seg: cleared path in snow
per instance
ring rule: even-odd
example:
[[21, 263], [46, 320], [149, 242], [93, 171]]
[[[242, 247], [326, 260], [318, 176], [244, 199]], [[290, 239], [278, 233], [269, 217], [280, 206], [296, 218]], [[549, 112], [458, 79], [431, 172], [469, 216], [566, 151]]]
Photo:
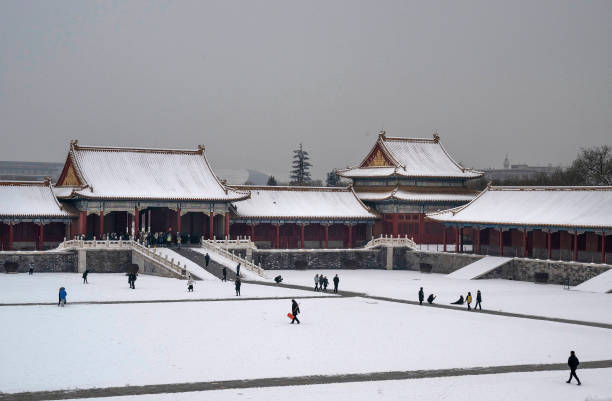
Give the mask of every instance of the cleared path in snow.
[[[277, 377], [256, 379], [164, 384], [83, 389], [15, 393], [11, 394], [0, 394], [0, 401], [24, 401], [57, 400], [102, 397], [117, 397], [122, 396], [188, 392], [230, 389], [242, 389], [260, 387], [278, 387], [304, 385], [325, 384], [414, 379], [460, 376], [548, 371], [563, 371], [569, 369], [565, 362], [555, 364], [534, 364], [444, 369], [378, 372], [334, 375], [320, 375], [289, 377]], [[580, 362], [580, 369], [612, 368], [612, 360]]]
[[512, 259], [505, 257], [486, 256], [481, 259], [455, 271], [447, 275], [448, 278], [473, 280], [497, 268], [510, 261]]
[[574, 287], [573, 290], [602, 293], [608, 293], [612, 292], [612, 269], [598, 275]]

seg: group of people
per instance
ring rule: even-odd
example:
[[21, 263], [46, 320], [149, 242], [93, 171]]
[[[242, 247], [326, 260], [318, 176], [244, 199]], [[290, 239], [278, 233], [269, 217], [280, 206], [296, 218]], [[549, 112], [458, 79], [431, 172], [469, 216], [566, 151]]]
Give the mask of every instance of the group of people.
[[[327, 291], [327, 288], [329, 284], [329, 280], [328, 280], [327, 276], [326, 276], [322, 274], [316, 274], [314, 278], [314, 291]], [[334, 287], [334, 293], [338, 293], [338, 287], [340, 279], [339, 278], [337, 274], [336, 274], [333, 279]]]
[[[468, 310], [472, 310], [471, 303], [473, 302], [473, 298], [469, 290], [465, 298], [461, 294], [457, 301], [450, 303], [453, 305], [462, 305], [467, 304]], [[482, 310], [482, 295], [480, 290], [477, 290], [475, 306], [474, 306], [473, 310], [477, 309]], [[425, 299], [425, 295], [424, 292], [423, 287], [420, 287], [418, 294], [419, 304], [422, 305]], [[427, 303], [432, 304], [436, 297], [434, 294], [430, 294], [427, 298]]]

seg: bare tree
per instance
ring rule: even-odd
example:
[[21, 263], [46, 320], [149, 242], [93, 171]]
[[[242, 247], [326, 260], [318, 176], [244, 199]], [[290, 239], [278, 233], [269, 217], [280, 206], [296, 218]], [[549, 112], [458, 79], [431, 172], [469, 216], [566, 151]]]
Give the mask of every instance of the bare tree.
[[577, 158], [573, 163], [571, 168], [575, 170], [576, 174], [582, 178], [584, 185], [612, 185], [612, 149], [606, 145], [585, 149], [583, 148]]

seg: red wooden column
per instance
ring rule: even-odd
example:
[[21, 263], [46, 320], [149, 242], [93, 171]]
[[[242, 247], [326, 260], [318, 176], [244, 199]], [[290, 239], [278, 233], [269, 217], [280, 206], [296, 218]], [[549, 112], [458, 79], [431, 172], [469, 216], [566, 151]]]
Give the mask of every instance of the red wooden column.
[[503, 256], [503, 230], [500, 226], [499, 233], [499, 256]]
[[455, 253], [459, 253], [459, 227], [454, 227], [455, 233]]
[[305, 225], [303, 222], [300, 226], [300, 248], [302, 249], [304, 248], [305, 232]]
[[139, 220], [140, 216], [139, 212], [138, 207], [135, 207], [134, 212], [134, 218], [133, 216], [134, 222], [134, 238], [137, 238], [139, 235]]
[[573, 247], [574, 249], [573, 256], [573, 260], [576, 261], [578, 260], [578, 234], [576, 230], [574, 233], [574, 243]]
[[392, 235], [393, 237], [397, 237], [398, 235], [398, 223], [399, 217], [398, 213], [393, 213], [392, 216]]
[[602, 247], [601, 256], [601, 263], [605, 264], [606, 262], [606, 255], [605, 242], [606, 236], [605, 232], [602, 232], [601, 235], [601, 249]]
[[39, 226], [39, 240], [38, 238], [39, 245], [38, 249], [41, 250], [43, 249], [44, 237], [44, 227], [43, 223], [40, 223]]
[[347, 246], [349, 249], [352, 248], [353, 234], [353, 226], [354, 225], [350, 224], [348, 226], [348, 246]]
[[277, 223], [276, 225], [275, 242], [275, 248], [280, 248], [280, 223]]
[[81, 211], [79, 214], [78, 225], [78, 229], [79, 233], [77, 234], [85, 236], [86, 234], [87, 211]]
[[250, 227], [251, 237], [251, 241], [254, 242], [255, 240], [255, 224], [251, 224]]
[[522, 241], [523, 239], [523, 257], [526, 258], [527, 256], [527, 232], [526, 228], [524, 229], [523, 230], [523, 236]]
[[549, 230], [547, 233], [547, 256], [550, 261], [552, 253], [551, 244], [551, 233]]
[[447, 250], [447, 227], [443, 225], [443, 251], [446, 252]]
[[176, 229], [176, 235], [178, 236], [181, 231], [181, 209], [179, 208], [177, 208], [177, 212]]
[[418, 216], [418, 236], [417, 234], [418, 241], [419, 243], [423, 243], [424, 231], [424, 214], [420, 213]]
[[325, 246], [326, 250], [328, 248], [329, 238], [329, 225], [327, 222], [324, 226], [324, 232]]
[[[9, 251], [12, 251], [13, 249], [13, 224], [12, 220], [9, 224]], [[606, 257], [604, 252], [604, 254], [604, 261]]]
[[479, 254], [481, 253], [481, 249], [480, 234], [480, 228], [475, 228], [476, 244], [476, 253]]
[[211, 239], [212, 240], [214, 236], [214, 226], [213, 228], [214, 222], [214, 213], [212, 212], [210, 212], [209, 217], [209, 239]]
[[225, 222], [224, 220], [225, 226], [225, 234], [229, 240], [230, 239], [230, 215], [229, 211], [225, 213]]
[[100, 211], [99, 216], [99, 237], [97, 238], [101, 239], [103, 238], [104, 230], [104, 212], [102, 211]]
[[[149, 208], [147, 212], [148, 218], [147, 231], [150, 232], [151, 232], [151, 209]], [[202, 233], [204, 232], [203, 230]]]

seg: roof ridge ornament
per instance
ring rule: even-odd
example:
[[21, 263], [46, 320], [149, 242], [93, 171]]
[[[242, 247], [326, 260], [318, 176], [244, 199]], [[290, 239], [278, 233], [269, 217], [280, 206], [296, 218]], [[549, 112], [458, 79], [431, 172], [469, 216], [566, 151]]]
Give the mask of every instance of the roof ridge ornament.
[[379, 139], [385, 139], [386, 137], [386, 131], [383, 129], [382, 128], [379, 132]]
[[198, 144], [198, 153], [203, 154], [205, 151], [205, 146], [201, 144]]
[[439, 143], [440, 138], [439, 133], [437, 129], [434, 129], [433, 132], [433, 142], [435, 143]]
[[70, 148], [74, 148], [78, 147], [78, 139], [74, 139], [70, 140]]

